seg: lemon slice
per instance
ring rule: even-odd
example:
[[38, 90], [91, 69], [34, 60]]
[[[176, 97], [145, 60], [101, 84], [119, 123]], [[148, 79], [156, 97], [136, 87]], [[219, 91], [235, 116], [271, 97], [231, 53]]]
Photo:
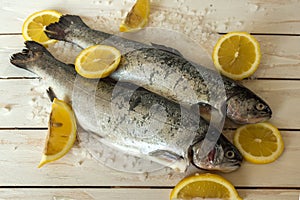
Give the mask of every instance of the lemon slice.
[[42, 158], [38, 167], [42, 167], [45, 164], [58, 159], [62, 157], [70, 150], [74, 143], [76, 139], [76, 123], [75, 116], [73, 111], [69, 105], [63, 101], [54, 98], [52, 105], [52, 110], [50, 116], [48, 127], [48, 133], [45, 146], [44, 151]]
[[257, 40], [252, 36], [248, 33], [244, 32], [231, 32], [221, 37], [216, 44], [214, 48], [212, 57], [215, 67], [224, 75], [232, 79], [237, 80], [241, 80], [253, 74], [257, 69], [260, 62], [261, 57], [260, 46]]
[[178, 183], [171, 192], [170, 200], [177, 199], [182, 199], [203, 198], [216, 198], [230, 200], [241, 200], [236, 190], [232, 184], [221, 176], [214, 174], [207, 173], [203, 174], [198, 174], [185, 178]]
[[150, 10], [150, 0], [137, 0], [135, 4], [127, 15], [124, 21], [121, 23], [120, 28], [119, 30], [122, 32], [128, 32], [137, 30], [143, 27], [147, 24], [149, 16]]
[[44, 32], [46, 26], [52, 23], [57, 22], [58, 22], [60, 17], [62, 14], [54, 10], [45, 10], [38, 12], [34, 13], [27, 18], [23, 24], [22, 31], [23, 38], [27, 41], [28, 40], [32, 40], [37, 42], [45, 46], [52, 43], [56, 42], [56, 40], [51, 39], [47, 37], [47, 36]]
[[77, 72], [78, 73], [82, 76], [88, 78], [103, 78], [108, 76], [114, 71], [115, 71], [119, 64], [121, 58], [121, 54], [120, 51], [113, 47], [104, 45], [95, 45], [83, 50], [77, 57], [75, 63], [75, 68]]
[[239, 150], [247, 161], [254, 163], [260, 164], [264, 164], [272, 162], [276, 160], [282, 153], [284, 149], [284, 145], [283, 140], [279, 131], [276, 127], [269, 123], [260, 123], [254, 124], [245, 125], [237, 129], [234, 138], [234, 144]]

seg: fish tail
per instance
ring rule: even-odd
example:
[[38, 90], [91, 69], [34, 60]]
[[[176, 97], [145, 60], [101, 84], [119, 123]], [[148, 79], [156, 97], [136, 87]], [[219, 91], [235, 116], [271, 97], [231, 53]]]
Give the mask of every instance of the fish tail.
[[49, 38], [59, 40], [66, 41], [67, 36], [70, 31], [76, 27], [87, 27], [87, 26], [82, 20], [79, 16], [73, 15], [64, 15], [60, 17], [59, 21], [51, 24], [46, 27], [45, 31], [44, 31]]
[[11, 56], [10, 61], [12, 64], [18, 67], [27, 69], [28, 63], [34, 62], [35, 61], [40, 58], [43, 54], [46, 54], [51, 55], [49, 51], [42, 45], [36, 42], [32, 41], [26, 41], [25, 43], [25, 47], [27, 47], [22, 50], [22, 52], [16, 53]]

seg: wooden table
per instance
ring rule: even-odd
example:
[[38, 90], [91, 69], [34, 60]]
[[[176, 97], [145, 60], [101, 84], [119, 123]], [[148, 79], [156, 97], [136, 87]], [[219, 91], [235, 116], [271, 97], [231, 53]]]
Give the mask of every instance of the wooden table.
[[[0, 199], [37, 199], [41, 200], [58, 199], [74, 199], [78, 200], [97, 199], [144, 199], [168, 199], [171, 188], [182, 178], [188, 175], [163, 171], [147, 174], [133, 174], [118, 172], [101, 165], [93, 159], [85, 156], [81, 148], [77, 145], [63, 158], [40, 169], [37, 168], [47, 131], [47, 123], [50, 104], [44, 92], [39, 90], [39, 80], [32, 74], [13, 67], [9, 62], [10, 55], [21, 50], [24, 46], [21, 34], [22, 23], [27, 16], [34, 12], [45, 9], [55, 9], [61, 12], [79, 15], [92, 27], [98, 29], [116, 33], [121, 20], [133, 4], [134, 0], [110, 1], [103, 1], [99, 0], [87, 1], [72, 0], [68, 1], [61, 1], [45, 0], [41, 1], [1, 0], [0, 25], [0, 137]], [[300, 2], [295, 0], [280, 1], [276, 0], [246, 0], [214, 1], [204, 0], [200, 1], [166, 0], [153, 0], [149, 26], [170, 28], [188, 35], [196, 42], [203, 43], [210, 52], [215, 40], [204, 34], [209, 30], [224, 33], [231, 31], [247, 31], [253, 33], [260, 42], [263, 54], [261, 64], [253, 79], [243, 81], [244, 84], [261, 96], [271, 105], [274, 114], [271, 122], [280, 128], [285, 144], [285, 150], [282, 156], [272, 164], [264, 165], [256, 165], [245, 162], [238, 171], [222, 175], [234, 184], [243, 198], [248, 200], [252, 199], [295, 200], [299, 198], [300, 190], [300, 100]]]

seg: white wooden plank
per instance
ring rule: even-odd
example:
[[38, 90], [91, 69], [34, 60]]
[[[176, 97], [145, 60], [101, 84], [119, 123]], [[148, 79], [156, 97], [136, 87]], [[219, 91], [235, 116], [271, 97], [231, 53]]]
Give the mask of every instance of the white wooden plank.
[[[178, 1], [172, 0], [154, 0], [151, 2], [152, 8], [150, 18], [151, 20], [150, 25], [168, 27], [183, 28], [187, 31], [198, 31], [209, 28], [210, 30], [224, 32], [235, 30], [244, 30], [252, 32], [277, 33], [299, 33], [300, 15], [298, 11], [300, 4], [298, 1], [289, 0], [284, 2], [277, 0], [268, 1], [258, 0], [253, 0], [249, 1], [243, 0], [235, 0], [228, 2], [206, 0], [202, 1], [182, 0]], [[37, 0], [30, 1], [25, 3], [19, 0], [2, 0], [1, 2], [0, 33], [21, 32], [21, 27], [24, 19], [32, 13], [44, 9], [55, 9], [65, 13], [70, 13], [94, 18], [95, 24], [102, 22], [96, 17], [105, 16], [115, 20], [114, 26], [117, 27], [126, 13], [130, 8], [134, 1], [130, 0], [126, 0], [121, 3], [117, 1], [88, 1], [83, 4], [80, 0], [72, 1], [68, 0], [63, 2], [47, 0], [41, 2]]]
[[[22, 36], [20, 35], [1, 35], [0, 38], [0, 43], [2, 44], [0, 47], [0, 78], [25, 77], [37, 77], [36, 75], [30, 72], [16, 67], [11, 64], [9, 60], [11, 56], [15, 53], [21, 52], [24, 47], [24, 40]], [[82, 49], [80, 49], [76, 46], [69, 43], [62, 42], [58, 42], [48, 48], [55, 57], [60, 60], [67, 63], [74, 63], [76, 56], [80, 51]], [[66, 53], [70, 51], [73, 53]]]
[[9, 127], [28, 127], [32, 126], [37, 127], [44, 127], [47, 125], [48, 117], [50, 109], [50, 102], [47, 96], [46, 92], [46, 88], [42, 89], [40, 86], [40, 81], [36, 79], [33, 80], [1, 79], [0, 90], [1, 97], [0, 100], [0, 116], [1, 123], [0, 127], [4, 128]]
[[[8, 80], [4, 79], [0, 81], [0, 110], [1, 108], [0, 117], [0, 127], [46, 127], [47, 123], [50, 106], [50, 103], [46, 94], [45, 90], [47, 87], [40, 86], [40, 81], [36, 79], [31, 80], [25, 79], [19, 79], [21, 80], [14, 79]], [[289, 81], [281, 80], [283, 81], [271, 80], [248, 80], [243, 83], [268, 102], [272, 108], [273, 114], [271, 121], [273, 123], [278, 127], [288, 129], [300, 129], [300, 121], [298, 114], [300, 111], [299, 103], [300, 93], [299, 81]]]
[[[297, 167], [292, 166], [296, 163], [300, 163], [299, 151], [300, 149], [296, 143], [293, 143], [297, 140], [300, 140], [299, 136], [300, 132], [298, 131], [291, 132], [287, 131], [281, 131], [285, 147], [283, 154], [275, 161], [269, 164], [261, 164], [263, 165], [254, 164], [244, 161], [240, 169], [235, 173], [224, 174], [218, 173], [228, 179], [234, 181], [232, 182], [238, 186], [248, 186], [249, 183], [253, 182], [256, 187], [276, 187], [278, 181], [278, 187], [294, 187], [289, 183], [294, 182], [296, 186], [300, 184], [300, 173]], [[232, 141], [233, 136], [235, 132], [225, 132], [226, 136]], [[291, 173], [291, 176], [287, 175], [286, 177], [287, 173]], [[276, 175], [281, 174], [280, 177]], [[286, 178], [288, 180], [282, 180]]]
[[246, 200], [298, 200], [300, 197], [300, 191], [298, 190], [267, 190], [255, 189], [251, 190], [241, 189], [242, 190], [238, 190], [240, 196]]
[[[173, 186], [182, 178], [199, 170], [191, 169], [185, 174], [179, 174], [165, 170], [148, 174], [131, 174], [118, 172], [108, 169], [90, 158], [86, 151], [76, 145], [68, 155], [60, 160], [41, 169], [37, 169], [36, 166], [40, 158], [46, 131], [16, 131], [1, 130], [0, 135], [0, 167], [1, 173], [0, 180], [1, 186], [109, 186]], [[244, 31], [260, 33], [277, 33], [300, 34], [300, 25], [299, 1], [290, 0], [283, 2], [278, 0], [266, 1], [258, 0], [244, 1], [234, 0], [229, 2], [213, 1], [206, 0], [197, 2], [190, 0], [151, 0], [152, 7], [149, 26], [160, 27], [181, 32], [185, 34], [196, 42], [201, 43], [211, 52], [212, 47], [219, 36], [212, 32]], [[91, 27], [113, 33], [117, 33], [119, 24], [135, 1], [127, 0], [121, 2], [115, 1], [91, 1], [84, 4], [76, 0], [63, 2], [46, 0], [42, 2], [35, 0], [25, 3], [19, 0], [1, 0], [0, 25], [0, 33], [20, 33], [23, 21], [30, 14], [41, 9], [55, 9], [62, 12], [80, 15]], [[0, 128], [29, 127], [46, 127], [50, 105], [46, 95], [38, 80], [0, 80]], [[266, 165], [256, 165], [245, 162], [237, 172], [222, 175], [232, 182], [237, 186], [246, 187], [285, 187], [300, 188], [300, 183], [298, 167], [300, 163], [299, 152], [300, 133], [296, 131], [282, 132], [285, 144], [285, 152], [276, 162]], [[58, 189], [2, 189], [0, 193], [0, 199], [139, 199], [143, 194], [143, 199], [168, 199], [170, 189], [139, 189], [135, 188], [125, 189]], [[299, 36], [256, 36], [261, 44], [263, 54], [261, 66], [255, 74], [253, 78], [300, 78], [299, 68], [300, 64]], [[281, 128], [292, 129], [300, 129], [298, 115], [299, 111], [298, 100], [300, 96], [298, 81], [266, 81], [250, 80], [243, 83], [256, 92], [269, 102], [273, 110], [272, 123]], [[21, 50], [23, 46], [23, 38], [19, 35], [0, 35], [0, 78], [15, 77], [33, 77], [33, 74], [12, 67], [9, 63], [10, 54]], [[243, 199], [299, 199], [299, 190], [252, 190], [244, 189], [239, 191]], [[74, 58], [65, 58], [59, 49], [57, 55], [60, 59], [72, 62]]]
[[295, 78], [295, 79], [300, 77], [300, 47], [299, 49], [300, 43], [300, 36], [294, 36], [293, 37], [287, 36], [255, 36], [260, 43], [262, 56], [261, 59], [261, 63], [258, 69], [252, 77], [255, 78]]
[[[294, 36], [255, 36], [259, 41], [261, 45], [262, 57], [260, 66], [257, 71], [252, 77], [255, 78], [300, 78], [300, 47], [300, 37]], [[2, 35], [0, 38], [1, 47], [0, 45], [0, 77], [4, 78], [11, 77], [31, 77], [36, 76], [31, 73], [15, 67], [9, 63], [9, 59], [13, 53], [20, 52], [24, 46], [22, 36], [18, 35]], [[50, 50], [56, 58], [68, 63], [73, 63], [76, 56], [80, 51], [78, 47], [65, 43], [61, 42], [54, 45]], [[214, 44], [220, 36], [216, 35], [203, 46], [206, 52], [212, 52]], [[190, 55], [196, 62], [205, 63], [211, 63], [211, 60], [210, 53], [207, 53], [207, 56], [203, 58], [205, 60], [199, 61], [194, 55]], [[186, 49], [189, 47], [182, 47], [182, 49]], [[207, 67], [213, 67], [211, 64]]]
[[[252, 79], [259, 78], [282, 78], [299, 79], [300, 75], [300, 69], [299, 71], [300, 61], [300, 51], [299, 47], [300, 43], [300, 36], [290, 36], [268, 35], [255, 35], [255, 38], [259, 41], [262, 55], [260, 64], [258, 69], [251, 77]], [[202, 48], [206, 50], [207, 54], [211, 55], [213, 51], [214, 46], [217, 42], [221, 35], [215, 34], [211, 34], [210, 38], [206, 41], [202, 43], [199, 39], [194, 40], [200, 43]], [[204, 57], [204, 59], [210, 59], [204, 62], [208, 64], [212, 57], [208, 57]], [[213, 63], [208, 66], [214, 68]], [[201, 64], [201, 60], [195, 60]]]
[[[81, 148], [77, 145], [63, 158], [47, 165], [40, 169], [37, 168], [41, 155], [47, 131], [21, 130], [1, 130], [0, 135], [0, 169], [1, 173], [0, 182], [2, 186], [40, 186], [38, 185], [48, 186], [109, 186], [173, 186], [181, 179], [186, 176], [191, 174], [205, 172], [191, 167], [186, 173], [179, 174], [168, 169], [164, 169], [159, 171], [146, 174], [137, 174], [121, 172], [109, 169], [91, 158], [85, 149]], [[299, 169], [300, 161], [299, 152], [300, 132], [284, 132], [282, 133], [285, 144], [285, 150], [282, 156], [276, 161], [270, 164], [264, 165], [257, 165], [244, 162], [239, 170], [228, 174], [221, 174], [236, 186], [241, 187], [300, 187], [300, 173]]]
[[[296, 124], [300, 124], [300, 121], [297, 116], [299, 116], [300, 108], [297, 104], [298, 104], [300, 97], [300, 88], [299, 81], [279, 81], [275, 80], [255, 81], [250, 80], [248, 81], [243, 81], [243, 84], [250, 89], [267, 101], [272, 109], [273, 115], [270, 121], [280, 128], [299, 128], [300, 126], [297, 125]], [[295, 124], [296, 126], [295, 126], [291, 124]]]
[[0, 72], [0, 76], [1, 78], [14, 77], [31, 77], [36, 76], [31, 73], [27, 71], [14, 67], [10, 63], [10, 57], [11, 57], [13, 53], [21, 52], [24, 47], [24, 41], [22, 36], [20, 35], [3, 35], [1, 36], [0, 37], [0, 43], [2, 44], [0, 47], [0, 65], [1, 67]]
[[[16, 199], [29, 200], [35, 199], [44, 200], [51, 200], [49, 199], [58, 200], [117, 200], [121, 199], [132, 200], [138, 200], [142, 199], [144, 200], [165, 199], [165, 200], [169, 199], [170, 189], [137, 189], [133, 188], [121, 189], [88, 189], [82, 188], [84, 189], [1, 189], [0, 195], [2, 200]], [[299, 197], [299, 190], [252, 190], [244, 189], [238, 191], [241, 197], [245, 200], [255, 200], [259, 199], [268, 200], [297, 200]]]

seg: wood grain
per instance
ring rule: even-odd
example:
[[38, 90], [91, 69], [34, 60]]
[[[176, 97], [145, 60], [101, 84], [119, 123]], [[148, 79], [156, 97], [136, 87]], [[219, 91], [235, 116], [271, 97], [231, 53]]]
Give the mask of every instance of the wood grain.
[[[47, 86], [42, 84], [38, 79], [19, 79], [21, 80], [14, 79], [10, 80], [2, 79], [0, 82], [0, 108], [2, 112], [0, 114], [0, 128], [24, 127], [31, 128], [42, 127], [46, 127], [47, 123], [50, 106], [50, 103], [46, 94], [46, 90]], [[300, 118], [298, 117], [300, 112], [300, 107], [298, 106], [300, 97], [300, 88], [299, 81], [277, 80], [249, 80], [243, 82], [246, 86], [254, 91], [258, 95], [265, 99], [271, 107], [273, 112], [273, 116], [271, 120], [277, 127], [287, 129], [300, 129]]]
[[[40, 169], [37, 168], [41, 155], [47, 131], [45, 130], [36, 131], [32, 130], [1, 130], [0, 135], [0, 169], [1, 173], [0, 182], [2, 186], [38, 186], [42, 184], [44, 186], [97, 186], [101, 187], [106, 186], [111, 186], [115, 187], [122, 186], [151, 186], [153, 187], [162, 186], [166, 187], [173, 186], [181, 179], [186, 176], [198, 172], [202, 173], [205, 172], [192, 167], [184, 174], [177, 173], [169, 169], [165, 169], [147, 174], [139, 174], [120, 172], [107, 168], [93, 159], [86, 150], [77, 145], [66, 156], [59, 160], [49, 164]], [[246, 162], [243, 163], [240, 169], [232, 173], [226, 174], [220, 174], [231, 181], [235, 186], [244, 187], [300, 187], [300, 173], [298, 169], [300, 162], [299, 152], [300, 132], [294, 131], [283, 131], [282, 133], [285, 144], [285, 150], [282, 156], [276, 161], [270, 164], [264, 165], [257, 165]]]
[[[185, 176], [199, 172], [204, 172], [192, 167], [184, 174], [175, 173], [169, 169], [165, 169], [147, 174], [133, 174], [115, 171], [110, 169], [93, 159], [85, 149], [76, 144], [65, 157], [40, 169], [37, 168], [43, 149], [49, 112], [50, 104], [45, 92], [46, 85], [43, 86], [34, 74], [14, 67], [9, 63], [9, 59], [12, 54], [21, 51], [24, 45], [21, 34], [22, 24], [27, 17], [34, 12], [46, 9], [54, 9], [64, 13], [80, 15], [87, 24], [93, 28], [111, 33], [118, 33], [119, 24], [133, 4], [133, 0], [115, 1], [106, 1], [96, 0], [84, 2], [76, 0], [69, 1], [37, 0], [28, 1], [12, 0], [1, 0], [0, 15], [0, 150], [0, 199], [8, 200], [13, 199], [66, 200], [89, 200], [124, 199], [133, 200], [168, 199], [171, 188]], [[229, 2], [205, 0], [200, 1], [186, 0], [152, 0], [149, 26], [172, 30], [183, 34], [203, 48], [207, 52], [204, 57], [208, 67], [213, 67], [210, 57], [213, 47], [221, 33], [232, 31], [246, 31], [259, 34], [255, 36], [261, 44], [262, 58], [260, 66], [256, 73], [252, 76], [253, 80], [246, 80], [241, 82], [259, 95], [269, 103], [273, 111], [272, 123], [282, 129], [291, 131], [281, 131], [285, 144], [285, 150], [282, 156], [276, 161], [267, 165], [256, 165], [244, 162], [238, 171], [228, 174], [221, 174], [239, 188], [240, 196], [247, 200], [261, 199], [272, 200], [290, 200], [299, 199], [300, 189], [300, 173], [299, 169], [300, 161], [300, 131], [299, 105], [300, 93], [300, 15], [299, 11], [300, 1], [290, 0], [285, 1], [275, 0], [233, 0]], [[57, 58], [72, 64], [79, 48], [60, 42], [49, 49]], [[70, 57], [65, 56], [67, 51], [76, 52]], [[234, 133], [230, 131], [226, 133], [230, 139]], [[27, 130], [17, 130], [19, 127]]]
[[[159, 14], [166, 12], [171, 13], [170, 18], [175, 18], [178, 24], [184, 24], [189, 17], [204, 19], [201, 25], [206, 26], [215, 31], [222, 32], [237, 30], [260, 33], [275, 33], [300, 34], [300, 15], [298, 11], [300, 4], [298, 1], [289, 0], [283, 3], [278, 0], [265, 1], [251, 0], [253, 1], [239, 0], [234, 0], [229, 3], [225, 2], [204, 0], [199, 2], [190, 0], [185, 1], [165, 0], [155, 0], [151, 2], [152, 9], [150, 19], [154, 26], [160, 25], [162, 17]], [[112, 1], [104, 2], [95, 0], [83, 5], [80, 1], [66, 1], [62, 4], [56, 1], [44, 0], [42, 4], [37, 0], [29, 1], [25, 3], [17, 0], [2, 0], [0, 23], [0, 33], [20, 33], [23, 21], [32, 13], [38, 11], [46, 9], [54, 9], [64, 13], [70, 13], [85, 16], [93, 17], [95, 22], [100, 22], [97, 17], [101, 16], [112, 17], [118, 22], [114, 26], [118, 27], [119, 23], [134, 2], [128, 0], [121, 3], [117, 1]], [[168, 21], [168, 16], [165, 14], [163, 20]], [[117, 13], [117, 15], [110, 15], [111, 11]], [[180, 15], [179, 21], [176, 17], [176, 15]], [[189, 27], [195, 31], [193, 27]]]
[[[169, 197], [170, 189], [133, 189], [129, 188], [125, 189], [120, 188], [106, 189], [93, 189], [82, 188], [78, 189], [2, 189], [0, 193], [1, 199], [6, 200], [15, 199], [30, 200], [34, 199], [45, 200], [53, 199], [54, 200], [116, 200], [122, 199], [131, 200], [153, 200], [168, 199]], [[238, 191], [240, 195], [245, 200], [255, 200], [259, 199], [268, 200], [296, 200], [299, 196], [299, 190], [264, 190], [242, 189]]]
[[[296, 79], [300, 79], [300, 40], [300, 36], [271, 36], [256, 36], [261, 45], [262, 57], [260, 66], [252, 78], [275, 78]], [[35, 75], [26, 71], [14, 67], [9, 63], [9, 59], [13, 53], [20, 52], [24, 46], [22, 36], [18, 35], [2, 35], [0, 38], [0, 43], [7, 44], [0, 47], [0, 78], [15, 77], [36, 77]], [[68, 63], [73, 63], [76, 56], [79, 51], [76, 47], [64, 43], [60, 43], [50, 50], [57, 58]], [[206, 51], [211, 52], [216, 41], [219, 36], [219, 34], [212, 39], [207, 47]], [[210, 56], [208, 52], [204, 62], [211, 63]], [[64, 48], [74, 52], [72, 58], [69, 57], [70, 53], [67, 50], [63, 50]], [[211, 64], [207, 67], [213, 67]], [[201, 61], [199, 61], [201, 65]]]

